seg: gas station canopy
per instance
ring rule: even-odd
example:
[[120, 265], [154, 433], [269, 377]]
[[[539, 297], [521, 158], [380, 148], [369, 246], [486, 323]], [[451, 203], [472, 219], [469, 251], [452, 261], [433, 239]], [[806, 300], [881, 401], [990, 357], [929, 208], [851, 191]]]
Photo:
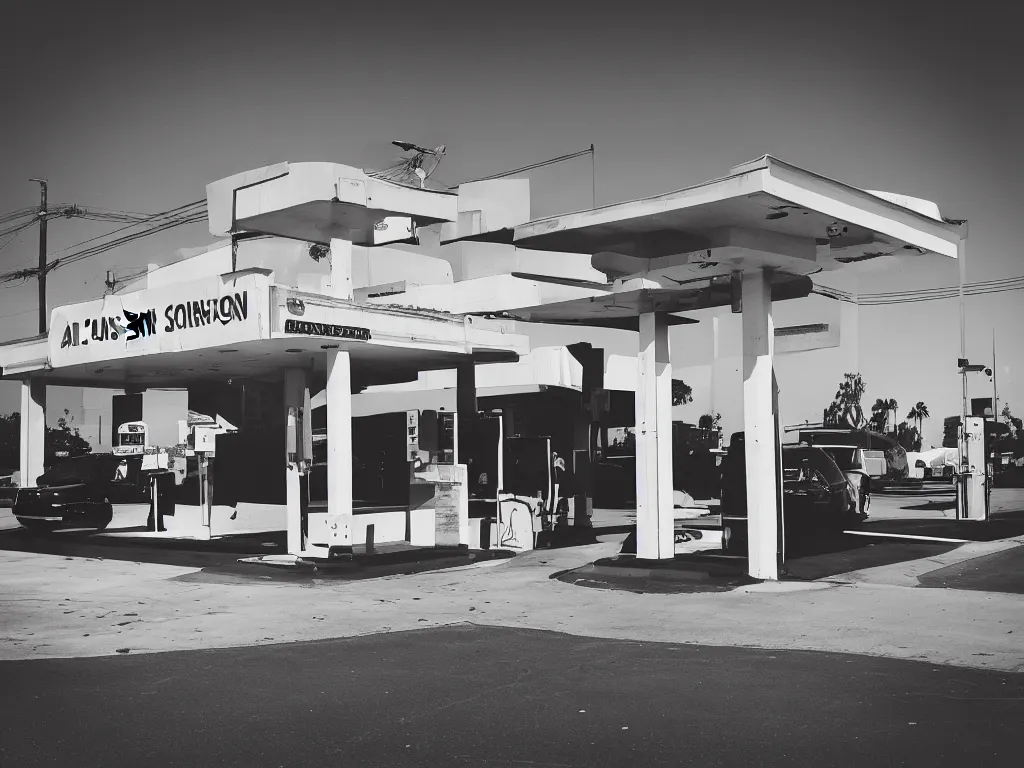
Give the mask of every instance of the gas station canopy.
[[287, 368], [301, 367], [316, 380], [327, 379], [325, 351], [336, 350], [350, 353], [353, 388], [415, 380], [419, 371], [450, 369], [469, 358], [478, 363], [510, 362], [529, 351], [526, 338], [509, 333], [511, 323], [455, 316], [437, 312], [360, 304], [274, 284], [267, 270], [251, 269], [58, 307], [52, 311], [49, 335], [0, 346], [0, 376], [36, 379], [50, 385], [118, 388], [176, 387], [234, 378], [279, 381]]
[[[528, 222], [500, 230], [470, 232], [456, 238], [456, 228], [443, 225], [442, 242], [466, 239], [508, 242], [527, 249], [595, 254], [595, 267], [600, 269], [601, 254], [618, 255], [617, 272], [621, 275], [673, 266], [673, 276], [727, 273], [739, 267], [771, 267], [796, 274], [807, 274], [903, 249], [957, 256], [958, 227], [941, 219], [934, 205], [902, 205], [900, 196], [862, 190], [804, 170], [767, 155], [757, 160], [734, 168], [729, 176], [666, 194]], [[766, 256], [744, 259], [739, 250], [762, 250]], [[764, 241], [764, 249], [752, 248], [754, 235]]]
[[210, 232], [221, 237], [240, 232], [255, 232], [311, 242], [327, 243], [334, 238], [369, 246], [382, 242], [375, 227], [389, 217], [409, 218], [416, 227], [457, 220], [458, 198], [457, 194], [427, 189], [417, 189], [370, 176], [360, 169], [336, 163], [311, 162], [295, 163], [284, 162], [244, 172], [209, 184], [207, 190]]
[[[527, 322], [531, 322], [611, 328], [638, 331], [640, 315], [652, 312], [668, 313], [667, 321], [670, 326], [698, 323], [696, 319], [681, 317], [672, 313], [729, 305], [734, 300], [730, 277], [695, 280], [675, 288], [661, 288], [656, 282], [639, 279], [625, 281], [620, 291], [607, 286], [603, 295], [510, 310], [502, 314]], [[777, 273], [773, 275], [772, 300], [778, 301], [808, 296], [813, 286], [809, 277]], [[632, 287], [644, 283], [655, 287]], [[544, 280], [539, 275], [531, 279]]]

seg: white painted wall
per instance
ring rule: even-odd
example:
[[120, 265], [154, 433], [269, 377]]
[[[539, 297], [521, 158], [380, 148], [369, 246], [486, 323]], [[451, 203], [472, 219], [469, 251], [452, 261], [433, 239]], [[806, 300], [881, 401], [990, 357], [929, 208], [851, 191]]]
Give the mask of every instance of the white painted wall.
[[146, 424], [149, 432], [149, 444], [155, 446], [172, 446], [178, 443], [177, 421], [188, 418], [188, 394], [186, 390], [176, 389], [149, 389], [143, 392], [143, 420]]

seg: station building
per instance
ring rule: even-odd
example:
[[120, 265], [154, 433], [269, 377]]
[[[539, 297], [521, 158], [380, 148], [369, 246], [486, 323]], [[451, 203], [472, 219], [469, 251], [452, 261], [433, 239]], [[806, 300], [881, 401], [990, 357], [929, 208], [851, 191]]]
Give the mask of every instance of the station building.
[[[632, 360], [639, 557], [672, 557], [671, 378], [688, 380], [706, 407], [740, 423], [747, 434], [752, 576], [775, 578], [784, 552], [777, 533], [781, 376], [775, 362], [786, 354], [827, 350], [839, 375], [857, 354], [856, 336], [835, 333], [851, 326], [848, 307], [834, 303], [830, 322], [779, 321], [791, 306], [803, 306], [815, 286], [810, 277], [885, 255], [957, 257], [967, 233], [917, 201], [854, 188], [767, 157], [732, 169], [728, 176], [663, 196], [531, 221], [528, 183], [520, 180], [479, 181], [449, 192], [403, 186], [335, 163], [280, 163], [217, 181], [207, 187], [210, 232], [223, 241], [184, 261], [152, 271], [125, 292], [52, 310], [49, 335], [0, 345], [2, 376], [22, 380], [22, 477], [33, 478], [42, 471], [42, 426], [47, 384], [137, 391], [186, 388], [188, 409], [232, 426], [217, 437], [213, 478], [197, 503], [204, 535], [216, 535], [219, 493], [234, 519], [248, 514], [242, 504], [276, 503], [285, 510], [290, 553], [314, 557], [349, 551], [373, 529], [374, 539], [475, 545], [482, 539], [526, 538], [521, 518], [502, 533], [502, 498], [513, 483], [531, 484], [545, 472], [532, 447], [512, 463], [525, 469], [510, 481], [479, 470], [497, 435], [549, 440], [570, 453], [575, 474], [586, 477], [603, 416], [613, 410], [606, 376], [614, 350], [571, 342], [606, 331], [637, 340]], [[433, 413], [434, 422], [404, 421], [407, 452], [393, 469], [412, 489], [408, 504], [359, 506], [353, 475], [354, 422], [413, 406], [419, 411]], [[490, 422], [477, 402], [481, 376], [532, 359], [517, 369], [524, 380], [493, 397], [528, 396], [522, 385], [568, 395], [568, 406], [519, 409], [553, 423], [548, 430], [509, 422], [510, 403]], [[314, 426], [324, 433], [326, 497], [322, 506], [311, 505]], [[526, 330], [538, 323], [578, 335], [561, 350], [531, 350]], [[586, 523], [590, 491], [588, 481], [577, 487], [573, 519]], [[668, 328], [676, 327], [684, 358], [672, 361]], [[433, 422], [426, 451], [409, 438]], [[455, 420], [436, 417], [454, 403]], [[466, 511], [474, 497], [484, 512]], [[472, 487], [487, 475], [486, 491]]]

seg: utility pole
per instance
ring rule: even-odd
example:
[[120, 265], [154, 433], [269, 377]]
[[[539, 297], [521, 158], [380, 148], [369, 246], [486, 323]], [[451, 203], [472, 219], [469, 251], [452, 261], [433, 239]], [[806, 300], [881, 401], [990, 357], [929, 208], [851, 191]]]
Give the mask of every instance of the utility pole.
[[29, 180], [39, 182], [41, 198], [39, 214], [39, 253], [38, 276], [38, 311], [39, 333], [44, 335], [47, 331], [46, 283], [47, 261], [47, 180], [34, 178]]
[[993, 412], [994, 422], [998, 425], [1000, 417], [998, 406], [997, 375], [996, 352], [996, 334], [995, 327], [993, 327], [992, 354], [992, 369], [993, 391]]

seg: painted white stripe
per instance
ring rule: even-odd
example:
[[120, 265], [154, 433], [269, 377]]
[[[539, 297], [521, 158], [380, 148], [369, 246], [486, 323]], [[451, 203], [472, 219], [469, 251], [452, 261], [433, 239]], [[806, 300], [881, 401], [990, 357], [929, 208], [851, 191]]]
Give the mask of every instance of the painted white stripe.
[[842, 533], [853, 535], [870, 536], [888, 538], [894, 538], [951, 543], [970, 543], [970, 540], [950, 538], [935, 537], [919, 535], [901, 534], [878, 532], [861, 531], [847, 530]]

